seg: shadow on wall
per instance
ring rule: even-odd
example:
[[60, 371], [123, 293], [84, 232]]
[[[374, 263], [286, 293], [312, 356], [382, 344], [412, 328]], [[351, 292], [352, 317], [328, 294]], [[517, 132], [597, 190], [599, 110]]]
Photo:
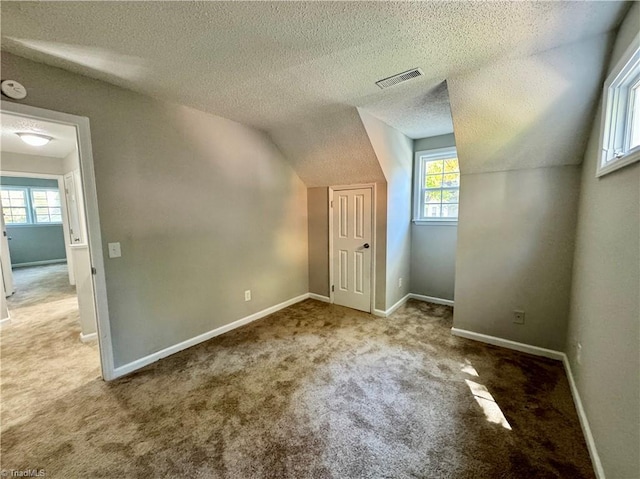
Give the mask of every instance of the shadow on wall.
[[[428, 131], [440, 133], [433, 136], [415, 139], [413, 143], [414, 159], [413, 220], [411, 227], [411, 293], [432, 298], [453, 301], [455, 286], [455, 270], [457, 235], [457, 221], [442, 222], [437, 216], [443, 214], [443, 209], [438, 202], [438, 187], [449, 186], [447, 195], [452, 197], [447, 201], [455, 201], [456, 187], [460, 188], [460, 173], [450, 173], [444, 183], [445, 178], [427, 174], [436, 171], [428, 171], [423, 156], [431, 154], [436, 150], [456, 147], [447, 82], [443, 82], [433, 93], [437, 101], [435, 110], [431, 110], [428, 103], [423, 102], [423, 107], [427, 109], [426, 116], [431, 120], [426, 127]], [[434, 217], [424, 218], [425, 210]], [[446, 105], [442, 104], [446, 95]], [[434, 119], [439, 128], [434, 127]], [[430, 203], [434, 207], [429, 211]], [[440, 164], [433, 163], [435, 168]], [[444, 165], [442, 171], [444, 175]]]
[[[138, 356], [150, 353], [262, 310], [307, 292], [306, 189], [266, 135], [231, 121], [179, 106], [148, 103], [130, 112], [141, 121], [153, 117], [159, 119], [146, 135], [132, 134], [121, 138], [120, 146], [128, 153], [128, 159], [112, 172], [119, 184], [121, 207], [107, 213], [105, 222], [111, 226], [111, 236], [120, 238], [125, 261], [107, 261], [108, 276], [119, 278], [116, 286], [111, 283], [110, 300], [115, 306], [111, 315], [113, 324], [140, 312], [139, 317], [155, 317], [154, 322], [163, 324], [164, 331], [147, 334], [147, 342]], [[130, 353], [132, 336], [116, 324], [114, 328], [114, 343], [121, 364], [137, 358]], [[245, 302], [245, 290], [252, 290], [252, 300]], [[184, 319], [189, 321], [188, 329], [184, 328]]]

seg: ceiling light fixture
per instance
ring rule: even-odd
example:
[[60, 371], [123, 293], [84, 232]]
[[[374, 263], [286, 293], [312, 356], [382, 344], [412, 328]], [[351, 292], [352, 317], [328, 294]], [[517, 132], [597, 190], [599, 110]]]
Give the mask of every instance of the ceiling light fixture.
[[43, 146], [49, 143], [52, 139], [51, 137], [44, 135], [33, 133], [17, 133], [21, 140], [25, 143], [32, 146]]

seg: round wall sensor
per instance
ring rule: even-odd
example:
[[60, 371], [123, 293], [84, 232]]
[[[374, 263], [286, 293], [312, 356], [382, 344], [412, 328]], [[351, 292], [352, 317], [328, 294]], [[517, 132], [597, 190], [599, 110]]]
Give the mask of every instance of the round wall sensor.
[[24, 99], [27, 95], [26, 89], [23, 85], [16, 81], [12, 80], [4, 80], [1, 84], [1, 90], [3, 94], [10, 98], [18, 100]]

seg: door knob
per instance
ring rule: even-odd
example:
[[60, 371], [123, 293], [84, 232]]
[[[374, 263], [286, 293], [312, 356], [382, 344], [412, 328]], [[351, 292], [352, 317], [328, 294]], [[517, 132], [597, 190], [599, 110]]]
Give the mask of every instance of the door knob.
[[371, 246], [367, 243], [366, 243], [362, 246], [366, 249], [367, 249]]

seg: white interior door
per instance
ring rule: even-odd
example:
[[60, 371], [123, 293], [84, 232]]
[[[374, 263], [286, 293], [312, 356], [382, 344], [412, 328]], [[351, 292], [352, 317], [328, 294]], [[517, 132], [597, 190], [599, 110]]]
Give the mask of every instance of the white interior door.
[[0, 222], [2, 233], [1, 231], [0, 246], [0, 262], [2, 274], [2, 279], [4, 287], [5, 296], [11, 296], [14, 292], [13, 277], [12, 272], [11, 259], [9, 249], [8, 237], [3, 215], [2, 212], [2, 204], [0, 199]]
[[333, 191], [333, 280], [334, 302], [340, 305], [363, 311], [370, 312], [371, 300], [372, 228], [372, 191], [369, 187], [359, 189], [339, 190]]

